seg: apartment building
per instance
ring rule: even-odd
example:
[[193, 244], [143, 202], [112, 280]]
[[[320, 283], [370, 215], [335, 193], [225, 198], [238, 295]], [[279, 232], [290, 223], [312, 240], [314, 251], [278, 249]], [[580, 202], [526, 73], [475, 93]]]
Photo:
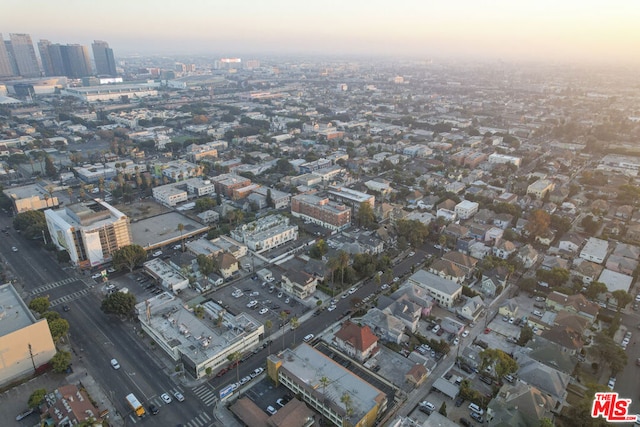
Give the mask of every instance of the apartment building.
[[103, 264], [111, 260], [112, 254], [122, 247], [132, 244], [131, 232], [128, 217], [124, 214], [105, 202], [97, 200], [90, 202], [85, 202], [71, 205], [59, 210], [45, 210], [45, 217], [51, 240], [57, 248], [68, 252], [72, 263], [83, 268], [89, 268]]
[[289, 218], [282, 215], [270, 215], [247, 224], [245, 224], [231, 231], [231, 237], [239, 242], [244, 243], [250, 250], [258, 252], [263, 252], [282, 245], [290, 241], [298, 239], [298, 226], [289, 224]]
[[291, 198], [291, 211], [292, 215], [333, 230], [340, 230], [349, 226], [351, 221], [351, 210], [346, 206], [312, 194], [301, 194]]

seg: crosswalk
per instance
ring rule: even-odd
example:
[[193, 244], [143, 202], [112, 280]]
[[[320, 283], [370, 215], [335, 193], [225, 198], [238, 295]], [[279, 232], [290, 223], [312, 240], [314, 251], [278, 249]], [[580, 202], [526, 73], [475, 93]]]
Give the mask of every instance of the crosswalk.
[[205, 383], [205, 384], [199, 386], [192, 389], [194, 393], [206, 406], [210, 406], [214, 405], [217, 399], [217, 394], [213, 388], [209, 384]]
[[[164, 407], [169, 405], [168, 411], [171, 405], [181, 404], [173, 398], [174, 393], [177, 392], [184, 394], [184, 390], [178, 387], [176, 387], [166, 392], [172, 397], [173, 402], [169, 404], [165, 403], [159, 395], [154, 396], [148, 399], [144, 405], [146, 409], [152, 404], [158, 408], [161, 415]], [[188, 421], [183, 423], [184, 426], [189, 427], [209, 427], [213, 426], [215, 422], [212, 417], [213, 416], [204, 411], [200, 411], [192, 418]], [[135, 424], [143, 419], [136, 417], [133, 413], [129, 413], [127, 424]], [[199, 389], [204, 386], [201, 386], [196, 388]], [[212, 390], [208, 387], [210, 391]], [[198, 393], [196, 393], [199, 397]]]
[[34, 296], [52, 289], [68, 284], [72, 283], [79, 280], [79, 279], [71, 277], [67, 278], [59, 281], [46, 284], [35, 289], [31, 291], [31, 295]]
[[79, 299], [91, 291], [87, 288], [64, 296], [50, 301], [50, 306], [53, 307], [68, 302]]

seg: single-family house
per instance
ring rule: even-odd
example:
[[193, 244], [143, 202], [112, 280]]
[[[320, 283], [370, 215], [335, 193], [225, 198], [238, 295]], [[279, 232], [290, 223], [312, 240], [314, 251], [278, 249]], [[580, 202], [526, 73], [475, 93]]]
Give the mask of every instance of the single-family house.
[[522, 263], [523, 267], [527, 269], [533, 267], [539, 258], [539, 252], [530, 244], [526, 244], [519, 249], [516, 256], [518, 260]]
[[588, 239], [579, 256], [584, 259], [600, 264], [602, 264], [607, 255], [609, 247], [608, 242], [604, 240], [592, 237]]
[[378, 338], [367, 325], [361, 326], [347, 320], [335, 335], [334, 340], [335, 345], [351, 357], [361, 362], [366, 360], [378, 351]]
[[511, 255], [515, 253], [517, 249], [514, 243], [508, 240], [500, 240], [493, 248], [493, 254], [497, 257], [504, 260], [508, 259]]
[[519, 307], [518, 303], [514, 300], [512, 299], [508, 299], [499, 307], [498, 311], [499, 315], [509, 317], [516, 317]]
[[467, 320], [474, 322], [479, 318], [485, 307], [484, 302], [481, 297], [476, 295], [475, 297], [469, 298], [463, 306], [457, 309], [457, 314]]
[[559, 249], [566, 251], [570, 253], [576, 253], [585, 241], [585, 239], [582, 235], [572, 232], [570, 232], [563, 235], [560, 239], [558, 243]]

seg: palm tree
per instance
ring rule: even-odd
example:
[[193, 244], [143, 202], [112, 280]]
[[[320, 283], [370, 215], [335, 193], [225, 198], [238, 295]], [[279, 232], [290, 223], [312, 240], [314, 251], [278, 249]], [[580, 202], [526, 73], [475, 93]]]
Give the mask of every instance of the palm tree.
[[296, 337], [296, 330], [299, 326], [299, 321], [297, 317], [292, 317], [290, 321], [291, 328], [293, 331], [293, 344], [295, 347]]
[[284, 351], [285, 346], [284, 341], [284, 330], [285, 322], [288, 316], [288, 315], [285, 311], [281, 311], [283, 312], [280, 312], [280, 316], [282, 328], [282, 342], [283, 344], [282, 348]]
[[[241, 358], [241, 353], [238, 351], [232, 353], [227, 356], [228, 360], [232, 362], [233, 363], [238, 362]], [[237, 382], [239, 382], [239, 363], [236, 363]]]
[[178, 230], [180, 231], [181, 237], [181, 247], [183, 253], [184, 251], [184, 244], [183, 235], [183, 231], [185, 227], [184, 224], [180, 223], [177, 226]]
[[[273, 326], [273, 322], [270, 320], [266, 320], [264, 324], [264, 328], [266, 329], [268, 334], [267, 336], [270, 336], [270, 332]], [[271, 340], [268, 340], [268, 350], [269, 354], [271, 353], [270, 350]]]
[[345, 251], [342, 250], [337, 253], [338, 264], [340, 268], [341, 272], [341, 286], [344, 286], [344, 272], [346, 268], [348, 265], [350, 259], [349, 254]]
[[350, 426], [351, 424], [349, 420], [353, 413], [352, 401], [350, 396], [346, 391], [341, 397], [341, 401], [345, 406], [345, 418], [343, 421], [343, 425], [346, 426]]

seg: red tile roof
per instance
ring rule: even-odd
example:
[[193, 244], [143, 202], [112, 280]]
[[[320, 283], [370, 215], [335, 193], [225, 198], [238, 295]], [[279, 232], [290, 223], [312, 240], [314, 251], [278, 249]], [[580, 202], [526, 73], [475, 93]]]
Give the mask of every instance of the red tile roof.
[[342, 340], [342, 341], [351, 343], [355, 349], [362, 352], [368, 349], [373, 345], [377, 343], [378, 339], [368, 326], [360, 326], [347, 320], [342, 326], [342, 328], [336, 333], [336, 337]]

